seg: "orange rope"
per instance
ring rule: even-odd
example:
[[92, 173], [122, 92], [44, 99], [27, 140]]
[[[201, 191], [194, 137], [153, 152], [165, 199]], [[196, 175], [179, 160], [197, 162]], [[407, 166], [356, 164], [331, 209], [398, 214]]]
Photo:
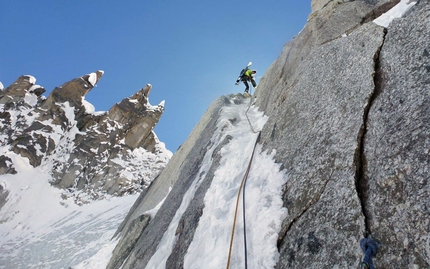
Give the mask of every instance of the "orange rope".
[[231, 260], [232, 247], [234, 239], [234, 233], [236, 224], [238, 208], [239, 204], [240, 196], [242, 189], [244, 183], [249, 173], [251, 166], [256, 146], [260, 139], [261, 132], [259, 132], [258, 136], [254, 145], [253, 151], [247, 168], [240, 185], [237, 197], [235, 212], [232, 230], [228, 258], [226, 269], [229, 269]]

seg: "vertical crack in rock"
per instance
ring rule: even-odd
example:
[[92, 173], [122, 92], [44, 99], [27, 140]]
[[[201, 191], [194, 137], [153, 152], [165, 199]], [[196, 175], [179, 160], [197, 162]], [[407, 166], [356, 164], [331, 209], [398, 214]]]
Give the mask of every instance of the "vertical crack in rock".
[[374, 56], [374, 89], [363, 112], [363, 122], [361, 127], [359, 131], [357, 139], [358, 143], [357, 149], [354, 158], [354, 162], [356, 165], [356, 175], [355, 181], [357, 194], [360, 200], [362, 211], [364, 217], [365, 231], [365, 237], [371, 234], [370, 223], [371, 216], [366, 207], [367, 202], [368, 198], [369, 184], [368, 185], [369, 178], [365, 174], [366, 160], [364, 152], [364, 142], [367, 131], [367, 127], [368, 115], [371, 107], [375, 99], [376, 99], [380, 92], [382, 80], [382, 74], [379, 65], [379, 57], [381, 49], [383, 46], [386, 34], [386, 30], [385, 29], [382, 44], [376, 52]]
[[287, 234], [289, 231], [293, 226], [310, 208], [318, 202], [325, 191], [328, 183], [331, 179], [331, 177], [333, 173], [333, 171], [332, 170], [329, 177], [324, 184], [324, 185], [321, 189], [320, 193], [315, 197], [303, 211], [294, 218], [288, 226], [284, 225], [281, 226], [285, 227], [286, 226], [287, 227], [280, 231], [278, 238], [277, 244], [278, 252], [281, 252], [281, 247], [283, 244], [285, 237], [286, 239]]

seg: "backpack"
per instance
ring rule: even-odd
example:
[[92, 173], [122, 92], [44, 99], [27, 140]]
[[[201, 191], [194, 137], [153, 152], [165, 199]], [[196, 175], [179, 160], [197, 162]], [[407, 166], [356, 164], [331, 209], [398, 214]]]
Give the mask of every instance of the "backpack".
[[241, 69], [243, 70], [241, 71], [239, 77], [242, 77], [245, 73], [248, 69], [249, 71], [249, 69], [248, 65], [245, 69]]

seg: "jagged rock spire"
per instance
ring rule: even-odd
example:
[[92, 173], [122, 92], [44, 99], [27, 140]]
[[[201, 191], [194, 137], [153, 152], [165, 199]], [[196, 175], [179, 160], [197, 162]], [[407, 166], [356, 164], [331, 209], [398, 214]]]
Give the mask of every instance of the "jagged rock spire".
[[4, 89], [0, 91], [0, 104], [5, 104], [5, 105], [13, 103], [17, 103], [22, 100], [23, 100], [26, 94], [33, 94], [39, 98], [46, 90], [42, 87], [40, 85], [36, 85], [36, 80], [33, 76], [27, 75], [22, 75], [11, 85]]
[[[164, 110], [164, 102], [160, 103], [157, 107], [152, 107], [148, 101], [148, 95], [152, 87], [151, 83], [147, 85], [132, 96], [124, 99], [119, 103], [115, 104], [107, 113], [106, 117], [120, 124], [123, 124], [128, 131], [119, 135], [117, 139], [125, 139], [125, 144], [131, 148], [135, 148], [141, 145], [144, 139], [151, 135], [153, 129], [158, 122]], [[147, 140], [146, 147], [148, 150], [153, 141], [149, 142]]]
[[[0, 92], [0, 105], [4, 104], [0, 116], [0, 130], [4, 133], [9, 135], [6, 141], [0, 141], [10, 145], [12, 151], [28, 159], [31, 165], [36, 166], [42, 165], [47, 160], [53, 163], [52, 169], [53, 185], [71, 190], [85, 190], [96, 199], [104, 193], [120, 195], [126, 192], [136, 192], [151, 181], [169, 159], [165, 159], [155, 166], [152, 172], [140, 176], [122, 175], [123, 168], [116, 159], [120, 159], [122, 163], [134, 158], [132, 151], [136, 149], [148, 151], [148, 154], [158, 154], [166, 151], [164, 147], [160, 149], [158, 140], [153, 130], [164, 110], [164, 101], [157, 106], [151, 106], [148, 101], [148, 95], [152, 86], [148, 84], [132, 96], [116, 104], [107, 113], [95, 114], [85, 109], [84, 97], [97, 83], [105, 72], [99, 70], [74, 79], [54, 89], [47, 98], [41, 96], [43, 88], [35, 84], [36, 79], [31, 76], [22, 76], [13, 84]], [[126, 166], [133, 171], [152, 165], [149, 163], [138, 163], [134, 161]], [[15, 171], [9, 161], [2, 168], [0, 163], [0, 172], [8, 173]], [[32, 105], [28, 104], [27, 99], [36, 101], [31, 101]], [[28, 98], [31, 94], [36, 98]]]
[[103, 76], [104, 72], [100, 70], [97, 71], [72, 80], [63, 84], [63, 85], [54, 89], [51, 93], [46, 101], [45, 106], [48, 106], [56, 102], [64, 102], [66, 101], [71, 102], [71, 106], [82, 103], [82, 99], [96, 84], [102, 76]]

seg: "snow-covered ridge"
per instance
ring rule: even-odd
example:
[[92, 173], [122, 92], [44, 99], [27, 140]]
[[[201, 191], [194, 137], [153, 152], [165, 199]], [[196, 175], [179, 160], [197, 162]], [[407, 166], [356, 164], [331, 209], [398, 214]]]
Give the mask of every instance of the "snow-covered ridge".
[[[5, 89], [0, 100], [0, 110], [3, 116], [0, 125], [0, 246], [0, 268], [68, 268], [91, 256], [110, 238], [141, 190], [145, 188], [160, 172], [169, 160], [172, 154], [152, 131], [162, 114], [164, 108], [148, 106], [148, 96], [139, 100], [143, 106], [114, 107], [107, 112], [95, 113], [95, 107], [84, 99], [103, 74], [101, 70], [72, 80], [54, 89], [48, 97], [41, 96], [44, 91], [33, 76], [22, 76], [14, 83]], [[137, 95], [143, 95], [143, 90], [139, 90]], [[124, 118], [123, 114], [130, 115], [130, 118]]]
[[[117, 195], [132, 192], [138, 192], [156, 176], [172, 155], [157, 138], [152, 131], [162, 113], [164, 108], [159, 106], [155, 107], [150, 106], [147, 94], [149, 90], [141, 90], [133, 96], [132, 100], [137, 99], [137, 103], [127, 106], [116, 105], [106, 113], [95, 113], [95, 107], [85, 100], [85, 95], [90, 90], [83, 77], [78, 78], [64, 84], [60, 87], [54, 89], [47, 99], [30, 91], [35, 88], [36, 79], [31, 76], [23, 76], [6, 90], [8, 94], [0, 102], [4, 104], [15, 104], [15, 106], [3, 106], [3, 110], [8, 115], [8, 121], [3, 123], [3, 131], [8, 130], [12, 139], [20, 138], [18, 142], [13, 144], [12, 151], [28, 158], [33, 166], [41, 165], [52, 173], [52, 184], [69, 191], [67, 195], [78, 193], [75, 191], [86, 191], [94, 200], [103, 197], [103, 193]], [[144, 147], [148, 155], [147, 162], [135, 162], [127, 163], [129, 159], [135, 157], [133, 150]], [[103, 74], [103, 71], [97, 71], [84, 76], [93, 86]], [[123, 165], [133, 172], [125, 174], [121, 172]], [[163, 159], [155, 165], [151, 165], [151, 161], [159, 158]], [[121, 164], [112, 161], [119, 158], [126, 162]], [[6, 145], [9, 138], [5, 136], [3, 141]], [[116, 179], [106, 181], [106, 177]], [[129, 119], [122, 116], [129, 115]]]

